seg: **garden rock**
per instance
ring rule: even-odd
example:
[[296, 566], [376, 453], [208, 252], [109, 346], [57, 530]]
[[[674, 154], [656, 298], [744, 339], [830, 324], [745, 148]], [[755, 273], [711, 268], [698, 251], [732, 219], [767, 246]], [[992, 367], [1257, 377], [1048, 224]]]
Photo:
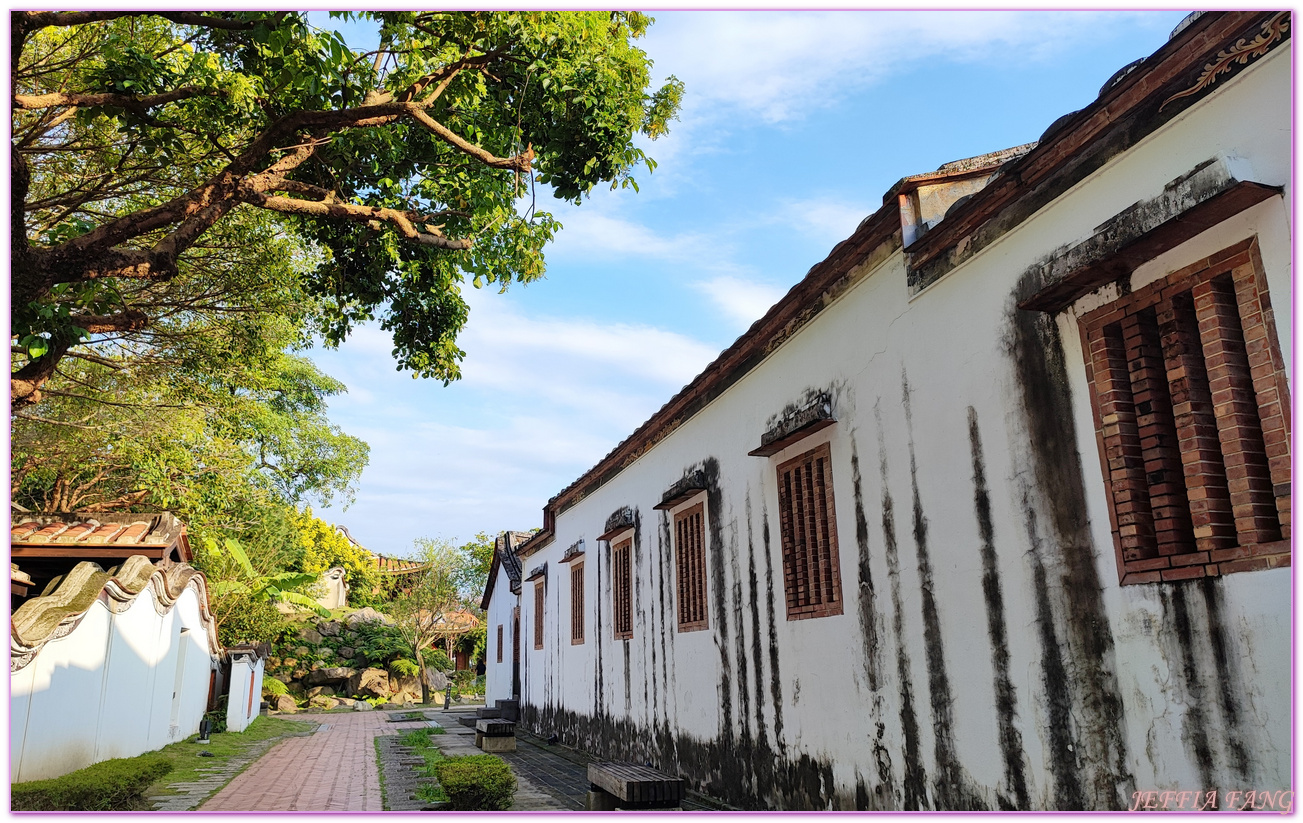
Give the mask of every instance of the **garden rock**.
[[310, 699], [309, 703], [309, 707], [314, 708], [319, 708], [327, 710], [332, 709], [340, 705], [339, 701], [331, 697], [319, 695]]
[[294, 649], [295, 658], [306, 658], [310, 656], [312, 652], [307, 646], [299, 646]]
[[392, 625], [392, 621], [371, 607], [366, 607], [348, 615], [345, 619], [346, 624], [350, 627], [356, 627], [359, 623], [374, 622], [380, 622], [386, 625]]
[[[305, 685], [310, 686], [325, 685], [331, 683], [338, 683], [349, 680], [357, 674], [355, 669], [348, 667], [329, 667], [315, 669], [302, 678]], [[351, 694], [356, 690], [348, 689]]]
[[352, 648], [347, 646], [339, 647], [338, 654], [339, 657], [345, 659], [350, 659], [354, 658], [356, 651]]
[[322, 641], [322, 635], [318, 632], [310, 628], [305, 628], [300, 630], [299, 637], [308, 644], [313, 645], [319, 645]]
[[309, 698], [317, 697], [319, 695], [330, 697], [336, 696], [335, 688], [328, 686], [318, 686], [310, 688], [306, 693]]
[[349, 694], [361, 696], [382, 697], [388, 697], [390, 693], [388, 672], [383, 669], [375, 668], [369, 668], [350, 676], [346, 690]]
[[446, 675], [442, 672], [433, 668], [428, 668], [426, 680], [431, 690], [442, 692], [447, 686], [449, 681]]
[[354, 711], [370, 711], [374, 710], [374, 706], [364, 700], [357, 700], [352, 707]]
[[351, 698], [345, 697], [340, 696], [335, 698], [340, 705], [347, 707], [352, 707], [357, 701]]
[[400, 676], [389, 673], [389, 692], [394, 695], [394, 700], [399, 701], [409, 698], [420, 699], [421, 690], [418, 676]]
[[271, 705], [278, 711], [284, 713], [293, 713], [297, 711], [297, 704], [293, 697], [289, 695], [280, 695], [272, 698]]
[[339, 621], [333, 620], [318, 623], [318, 630], [321, 635], [326, 636], [338, 636], [342, 630], [342, 625]]

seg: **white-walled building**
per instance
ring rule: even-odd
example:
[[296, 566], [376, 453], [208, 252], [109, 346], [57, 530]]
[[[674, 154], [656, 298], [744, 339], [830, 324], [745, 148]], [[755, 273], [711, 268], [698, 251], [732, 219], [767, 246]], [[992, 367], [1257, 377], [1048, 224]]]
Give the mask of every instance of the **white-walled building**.
[[684, 777], [691, 786], [746, 808], [925, 809], [1121, 809], [1158, 800], [1239, 808], [1251, 790], [1277, 804], [1291, 785], [1291, 245], [1292, 71], [1288, 11], [1197, 14], [1152, 56], [1117, 73], [1092, 104], [1055, 122], [1037, 143], [957, 162], [898, 182], [872, 216], [660, 411], [545, 507], [543, 529], [519, 547], [520, 597], [510, 597], [498, 564], [487, 595], [491, 695], [505, 694], [498, 655], [519, 628], [521, 724], [606, 758], [646, 762]]
[[[221, 652], [208, 602], [206, 578], [184, 561], [191, 559], [184, 526], [167, 513], [156, 515], [96, 515], [96, 519], [49, 515], [19, 516], [11, 526], [11, 555], [25, 585], [10, 587], [21, 602], [11, 614], [10, 758], [12, 782], [55, 777], [104, 760], [139, 755], [196, 734], [216, 684]], [[44, 588], [27, 589], [27, 579]]]

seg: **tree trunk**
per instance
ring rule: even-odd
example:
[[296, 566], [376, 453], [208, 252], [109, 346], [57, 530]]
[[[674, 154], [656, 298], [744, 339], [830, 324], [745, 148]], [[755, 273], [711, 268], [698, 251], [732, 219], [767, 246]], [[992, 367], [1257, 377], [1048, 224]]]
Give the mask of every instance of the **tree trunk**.
[[420, 671], [420, 678], [422, 701], [422, 705], [430, 705], [430, 689], [428, 679], [428, 673], [426, 663], [418, 652], [417, 656], [418, 664]]

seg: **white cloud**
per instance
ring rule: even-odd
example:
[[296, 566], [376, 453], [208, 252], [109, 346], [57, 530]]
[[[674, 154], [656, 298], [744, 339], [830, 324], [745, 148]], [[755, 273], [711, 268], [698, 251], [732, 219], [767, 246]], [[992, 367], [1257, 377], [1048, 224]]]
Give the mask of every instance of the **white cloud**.
[[731, 276], [720, 276], [710, 280], [698, 282], [694, 286], [711, 298], [729, 319], [744, 329], [762, 316], [787, 290], [771, 284], [762, 283]]
[[1116, 12], [976, 11], [832, 11], [816, 12], [776, 11], [679, 12], [659, 15], [646, 40], [658, 74], [674, 74], [686, 82], [684, 121], [720, 119], [738, 113], [774, 123], [802, 117], [808, 111], [835, 103], [839, 97], [907, 70], [922, 61], [985, 62], [1042, 60], [1098, 35], [1101, 28], [1131, 24], [1140, 19], [1138, 13]]

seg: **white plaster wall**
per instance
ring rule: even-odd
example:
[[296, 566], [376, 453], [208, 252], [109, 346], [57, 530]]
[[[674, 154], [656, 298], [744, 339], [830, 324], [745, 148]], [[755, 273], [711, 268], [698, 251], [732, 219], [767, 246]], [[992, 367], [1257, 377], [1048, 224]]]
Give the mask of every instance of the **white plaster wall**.
[[[232, 660], [231, 671], [231, 687], [229, 693], [227, 708], [227, 731], [242, 732], [260, 714], [262, 684], [265, 661], [261, 658], [249, 656], [242, 656]], [[250, 693], [254, 696], [250, 706]]]
[[[1225, 709], [1213, 686], [1208, 606], [1188, 587], [1200, 677], [1183, 685], [1170, 585], [1119, 586], [1079, 341], [1071, 311], [1058, 320], [1088, 524], [1081, 546], [1063, 546], [1054, 533], [1056, 501], [1039, 480], [1013, 352], [1012, 301], [1020, 274], [1053, 250], [1088, 238], [1105, 221], [1216, 154], [1240, 158], [1260, 182], [1288, 186], [1291, 154], [1289, 48], [1284, 46], [1069, 191], [1028, 221], [911, 299], [900, 253], [890, 258], [727, 392], [599, 489], [557, 517], [555, 540], [523, 563], [527, 570], [548, 563], [544, 650], [533, 649], [533, 591], [527, 582], [521, 600], [523, 700], [539, 723], [565, 723], [565, 715], [601, 720], [609, 744], [629, 758], [690, 758], [683, 746], [664, 753], [655, 732], [720, 743], [719, 757], [747, 758], [763, 740], [791, 764], [806, 756], [832, 780], [833, 804], [854, 808], [857, 782], [869, 791], [868, 805], [899, 807], [904, 795], [908, 701], [917, 720], [917, 745], [928, 798], [935, 799], [944, 747], [954, 751], [956, 783], [993, 809], [1012, 793], [999, 746], [995, 664], [985, 596], [969, 408], [976, 420], [989, 496], [1014, 714], [1030, 804], [1047, 809], [1064, 802], [1064, 775], [1055, 773], [1056, 726], [1045, 649], [1060, 646], [1074, 702], [1085, 679], [1098, 676], [1122, 718], [1115, 741], [1075, 701], [1068, 732], [1078, 744], [1075, 769], [1082, 784], [1111, 775], [1125, 801], [1134, 790], [1284, 788], [1289, 779], [1289, 570], [1231, 574], [1211, 584], [1231, 652], [1233, 709]], [[775, 466], [824, 440], [831, 445], [844, 614], [790, 622], [784, 616]], [[708, 457], [719, 462], [718, 536], [707, 534], [709, 632], [675, 632], [674, 571], [665, 515], [651, 509], [668, 487]], [[1209, 230], [1140, 269], [1135, 286], [1255, 233], [1261, 245], [1281, 344], [1289, 361], [1291, 315], [1288, 192]], [[609, 514], [631, 505], [641, 518], [634, 547], [634, 638], [612, 638], [609, 548], [595, 540]], [[832, 390], [837, 424], [771, 458], [749, 457], [771, 417], [810, 389]], [[1114, 646], [1097, 661], [1082, 652], [1090, 640], [1072, 606], [1082, 577], [1068, 577], [1072, 558], [1093, 559], [1100, 624]], [[567, 545], [586, 540], [586, 643], [570, 645], [568, 573], [558, 562]], [[1198, 769], [1189, 739], [1200, 712], [1219, 746], [1234, 738], [1252, 757], [1241, 770], [1219, 753], [1210, 771]], [[745, 766], [715, 776], [757, 796], [775, 788]], [[926, 598], [930, 592], [940, 644], [930, 642]], [[697, 763], [696, 781], [723, 765]], [[1059, 634], [1049, 646], [1040, 628], [1047, 624]], [[922, 555], [931, 561], [930, 585], [921, 571]]]
[[[11, 759], [14, 782], [58, 776], [106, 759], [133, 756], [156, 749], [196, 733], [206, 705], [212, 655], [205, 630], [200, 621], [198, 596], [193, 588], [185, 589], [171, 609], [159, 615], [151, 584], [121, 614], [113, 615], [100, 600], [93, 604], [75, 630], [67, 636], [47, 643], [32, 662], [11, 677]], [[176, 724], [171, 723], [180, 642], [187, 643]]]
[[[510, 591], [510, 578], [499, 565], [486, 615], [488, 637], [486, 647], [486, 705], [492, 706], [496, 700], [512, 699], [512, 613], [518, 598]], [[502, 662], [498, 663], [497, 628], [500, 624], [503, 628], [503, 647], [501, 651]]]

